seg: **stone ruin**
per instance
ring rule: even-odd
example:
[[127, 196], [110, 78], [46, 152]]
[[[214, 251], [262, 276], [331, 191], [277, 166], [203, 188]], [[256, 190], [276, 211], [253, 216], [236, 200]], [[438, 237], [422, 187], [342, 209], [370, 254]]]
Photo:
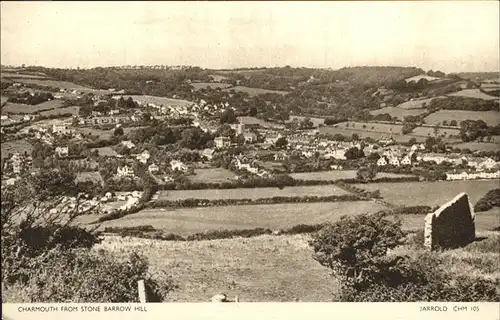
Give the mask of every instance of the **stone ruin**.
[[461, 247], [470, 243], [475, 240], [475, 215], [473, 209], [466, 193], [460, 193], [455, 198], [443, 205], [436, 211], [428, 214], [425, 218], [424, 241], [424, 246], [430, 250]]

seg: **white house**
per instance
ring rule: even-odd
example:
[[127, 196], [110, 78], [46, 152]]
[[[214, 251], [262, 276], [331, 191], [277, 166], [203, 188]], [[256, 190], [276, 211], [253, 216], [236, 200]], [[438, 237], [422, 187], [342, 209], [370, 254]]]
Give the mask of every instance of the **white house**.
[[122, 141], [121, 144], [125, 146], [129, 149], [134, 148], [135, 146], [135, 145], [132, 141], [128, 140], [124, 140], [126, 141]]
[[388, 164], [385, 158], [386, 157], [382, 157], [378, 159], [377, 162], [377, 166], [386, 166]]
[[466, 180], [469, 178], [469, 174], [468, 173], [464, 171], [465, 172], [457, 173], [446, 173], [446, 180]]
[[53, 133], [66, 134], [68, 131], [66, 124], [65, 124], [62, 122], [57, 122], [59, 123], [54, 123], [52, 127], [52, 131]]
[[389, 159], [389, 164], [395, 166], [400, 166], [400, 162], [398, 158], [397, 157], [393, 157]]
[[141, 162], [141, 163], [146, 164], [150, 157], [150, 153], [146, 150], [144, 151], [135, 158]]
[[134, 174], [134, 169], [126, 165], [125, 166], [117, 168], [117, 175], [122, 176], [133, 176]]
[[266, 143], [275, 144], [278, 139], [282, 137], [281, 134], [277, 134], [279, 135], [270, 135], [265, 137], [265, 141]]
[[231, 145], [231, 139], [228, 137], [223, 136], [219, 136], [214, 139], [215, 146], [218, 148], [223, 148], [227, 147]]
[[215, 152], [215, 151], [216, 150], [212, 149], [206, 148], [208, 149], [204, 149], [201, 155], [201, 156], [206, 158], [208, 160], [212, 160], [213, 156]]
[[491, 158], [487, 158], [487, 159], [479, 164], [479, 167], [483, 169], [489, 170], [493, 169], [498, 166], [498, 163], [496, 162]]
[[412, 161], [411, 162], [411, 157], [408, 155], [406, 155], [401, 161], [401, 165], [411, 165]]
[[344, 149], [338, 149], [331, 151], [327, 152], [324, 156], [325, 159], [329, 159], [333, 158], [339, 160], [346, 160], [345, 154], [346, 150]]
[[170, 164], [171, 168], [171, 170], [175, 171], [176, 170], [181, 171], [185, 171], [189, 168], [182, 162], [177, 160], [171, 160]]
[[159, 167], [155, 164], [151, 164], [148, 168], [148, 171], [151, 173], [157, 173], [159, 171]]
[[257, 137], [255, 133], [251, 132], [247, 132], [243, 134], [245, 142], [250, 143], [252, 143], [256, 141], [257, 139]]
[[69, 152], [69, 151], [68, 147], [56, 147], [55, 151], [59, 157], [67, 157]]

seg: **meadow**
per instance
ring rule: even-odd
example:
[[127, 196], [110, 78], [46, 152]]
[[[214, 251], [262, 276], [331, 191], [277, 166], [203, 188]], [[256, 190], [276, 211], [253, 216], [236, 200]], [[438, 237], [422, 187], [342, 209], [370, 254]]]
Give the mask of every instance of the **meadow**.
[[113, 96], [113, 98], [118, 99], [122, 97], [127, 100], [130, 96], [134, 101], [136, 101], [145, 105], [146, 104], [150, 103], [151, 104], [167, 106], [179, 106], [183, 107], [191, 105], [192, 103], [186, 100], [174, 99], [164, 97], [144, 95], [125, 95], [121, 96]]
[[449, 96], [456, 96], [469, 98], [473, 98], [487, 100], [497, 100], [500, 98], [490, 95], [486, 94], [480, 91], [480, 89], [465, 89], [460, 91], [449, 94]]
[[[345, 124], [341, 126], [340, 124], [335, 127], [335, 126], [322, 127], [318, 129], [320, 133], [335, 135], [336, 134], [341, 134], [345, 136], [352, 136], [352, 134], [357, 134], [361, 139], [366, 138], [371, 138], [376, 140], [381, 139], [388, 138], [392, 137], [395, 141], [404, 143], [409, 141], [413, 137], [419, 142], [424, 142], [427, 137], [419, 136], [403, 135], [394, 133], [394, 134], [383, 133], [381, 132], [367, 131], [361, 127], [360, 128], [356, 127], [354, 130], [352, 127], [348, 128], [345, 127]], [[367, 123], [366, 126], [371, 128], [372, 123]]]
[[99, 148], [91, 149], [93, 150], [97, 150], [99, 156], [108, 157], [114, 157], [118, 155], [118, 153], [110, 147], [103, 147]]
[[452, 145], [453, 148], [468, 149], [474, 151], [496, 151], [500, 150], [500, 138], [498, 138], [494, 140], [498, 142], [468, 142], [460, 143]]
[[297, 300], [312, 302], [329, 302], [338, 289], [338, 285], [334, 278], [329, 275], [329, 270], [312, 259], [312, 251], [307, 243], [307, 236], [302, 235], [290, 236], [273, 236], [266, 235], [247, 239], [232, 239], [190, 242], [176, 242], [106, 236], [101, 244], [95, 246], [95, 250], [103, 249], [115, 254], [118, 259], [125, 258], [134, 250], [144, 253], [150, 263], [150, 271], [156, 275], [161, 275], [165, 270], [179, 287], [167, 296], [166, 302], [208, 302], [214, 294], [224, 292], [231, 298], [238, 294], [241, 302], [263, 302], [267, 301], [290, 302]]
[[91, 181], [95, 183], [98, 183], [103, 184], [104, 182], [102, 178], [102, 177], [98, 171], [91, 171], [87, 172], [78, 172], [76, 176], [75, 181], [76, 183], [80, 182]]
[[[444, 140], [449, 143], [457, 141], [461, 141], [460, 138], [453, 138], [449, 136], [459, 136], [461, 131], [457, 128], [452, 128], [454, 127], [450, 128], [438, 128], [437, 131], [437, 135], [439, 136], [443, 136], [447, 139]], [[415, 136], [427, 137], [431, 136], [432, 137], [436, 136], [436, 132], [434, 127], [426, 126], [421, 126], [414, 129], [413, 130], [410, 134], [410, 135]]]
[[30, 143], [24, 140], [14, 140], [16, 141], [3, 142], [1, 145], [1, 155], [2, 159], [8, 157], [9, 153], [13, 154], [17, 152], [22, 154], [26, 151], [30, 155], [33, 148]]
[[94, 128], [83, 127], [79, 127], [75, 129], [78, 132], [84, 135], [92, 134], [93, 135], [97, 136], [102, 139], [108, 139], [112, 137], [113, 135], [113, 130], [102, 130]]
[[189, 176], [189, 180], [193, 182], [212, 182], [210, 183], [224, 182], [229, 180], [233, 180], [236, 175], [230, 171], [226, 169], [222, 168], [208, 168], [206, 169], [194, 169], [195, 175]]
[[55, 99], [53, 100], [44, 102], [36, 105], [32, 105], [15, 103], [7, 102], [2, 108], [2, 113], [27, 113], [25, 114], [40, 112], [45, 110], [61, 108], [64, 105], [62, 100]]
[[417, 109], [424, 108], [429, 105], [432, 100], [435, 99], [440, 98], [444, 98], [442, 97], [431, 97], [433, 98], [422, 99], [410, 101], [407, 101], [396, 106], [397, 108], [406, 109]]
[[381, 194], [385, 201], [400, 206], [405, 206], [426, 205], [431, 207], [443, 204], [455, 197], [458, 193], [467, 192], [470, 201], [473, 205], [491, 189], [498, 188], [500, 180], [472, 180], [470, 181], [448, 181], [426, 182], [387, 183], [354, 184], [356, 186], [362, 188], [368, 191], [380, 190]]
[[497, 126], [500, 122], [500, 112], [494, 111], [476, 111], [454, 110], [441, 110], [431, 114], [425, 118], [426, 123], [434, 125], [435, 124], [442, 124], [443, 121], [447, 121], [448, 124], [453, 120], [457, 121], [457, 125], [459, 126], [461, 121], [470, 120], [482, 120], [490, 126]]
[[255, 96], [263, 94], [269, 94], [267, 93], [278, 94], [283, 95], [287, 93], [286, 91], [281, 91], [271, 90], [259, 88], [254, 88], [242, 86], [237, 86], [233, 87], [224, 89], [224, 91], [229, 91], [233, 90], [237, 92], [243, 92], [247, 93], [251, 96]]
[[[292, 178], [302, 180], [318, 180], [322, 181], [344, 179], [356, 179], [357, 170], [331, 170], [329, 171], [311, 172], [295, 173], [289, 174]], [[393, 173], [380, 172], [376, 174], [376, 178], [381, 178], [386, 177], [391, 178], [404, 177], [408, 177], [412, 175], [397, 174]]]
[[191, 87], [192, 86], [196, 89], [194, 90], [208, 89], [206, 88], [216, 89], [218, 88], [223, 89], [228, 88], [232, 86], [231, 84], [221, 83], [205, 83], [202, 82], [198, 83], [191, 83]]
[[395, 117], [399, 119], [399, 120], [403, 120], [405, 116], [417, 116], [421, 114], [426, 112], [426, 110], [424, 109], [408, 109], [396, 107], [386, 107], [384, 108], [379, 109], [371, 111], [370, 110], [370, 114], [375, 115], [384, 114], [388, 113], [391, 117]]
[[78, 115], [80, 107], [78, 106], [73, 106], [69, 107], [64, 107], [51, 110], [46, 110], [39, 113], [43, 116], [49, 116], [54, 115], [65, 114], [69, 113], [73, 115]]
[[152, 225], [157, 229], [167, 233], [173, 233], [186, 236], [208, 230], [265, 228], [276, 229], [290, 228], [298, 224], [314, 224], [338, 220], [343, 215], [353, 215], [377, 211], [385, 209], [384, 205], [369, 201], [355, 201], [351, 202], [296, 203], [262, 205], [247, 205], [177, 209], [173, 210], [167, 209], [146, 209], [115, 220], [106, 221], [100, 225], [99, 230], [104, 230], [105, 227], [129, 227], [145, 225]]
[[[325, 119], [323, 118], [308, 117], [309, 118], [315, 127], [317, 127], [324, 124]], [[308, 118], [303, 116], [290, 116], [290, 119], [285, 122], [293, 122], [294, 119], [297, 119], [299, 122], [306, 118]]]
[[32, 79], [20, 79], [19, 82], [22, 83], [33, 84], [57, 88], [68, 90], [77, 90], [82, 91], [87, 90], [91, 90], [93, 89], [87, 87], [72, 83], [72, 82], [54, 80]]
[[3, 72], [0, 73], [0, 77], [2, 78], [21, 79], [46, 79], [49, 78], [45, 75], [24, 74], [19, 74], [21, 73], [3, 71]]
[[226, 189], [213, 189], [191, 190], [178, 190], [158, 191], [158, 200], [164, 200], [195, 199], [207, 199], [211, 200], [220, 199], [253, 199], [279, 197], [310, 196], [325, 196], [349, 194], [350, 193], [334, 185], [324, 185], [320, 186], [303, 186], [287, 187], [280, 189], [276, 187], [262, 188], [248, 188]]

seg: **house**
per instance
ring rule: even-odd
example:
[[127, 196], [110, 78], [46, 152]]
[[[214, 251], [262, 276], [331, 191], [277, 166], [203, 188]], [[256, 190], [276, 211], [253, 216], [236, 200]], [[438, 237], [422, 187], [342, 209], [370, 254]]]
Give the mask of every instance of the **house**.
[[150, 153], [146, 150], [141, 153], [142, 154], [137, 155], [136, 159], [140, 162], [144, 164], [146, 164], [150, 157]]
[[393, 157], [389, 159], [389, 164], [395, 166], [400, 166], [400, 162], [398, 158], [397, 157]]
[[170, 162], [171, 170], [175, 171], [176, 170], [181, 171], [185, 171], [189, 168], [182, 162], [177, 160], [173, 160]]
[[411, 162], [411, 157], [410, 155], [406, 155], [401, 161], [401, 165], [411, 165], [412, 161]]
[[277, 134], [279, 135], [273, 135], [267, 136], [265, 137], [265, 141], [266, 143], [275, 144], [278, 139], [282, 137], [281, 134]]
[[156, 164], [152, 164], [148, 167], [148, 171], [151, 173], [155, 173], [159, 172], [159, 168]]
[[164, 182], [173, 182], [174, 180], [175, 179], [171, 176], [164, 176], [163, 178]]
[[69, 152], [69, 151], [68, 147], [56, 147], [55, 152], [59, 157], [64, 158], [62, 157], [67, 157]]
[[118, 109], [112, 109], [114, 110], [110, 110], [109, 113], [111, 115], [115, 115], [120, 113], [120, 110]]
[[64, 134], [68, 133], [68, 130], [66, 124], [62, 122], [56, 122], [58, 123], [54, 123], [52, 127], [52, 132], [55, 134]]
[[478, 166], [483, 169], [488, 170], [494, 169], [494, 168], [498, 166], [498, 163], [496, 162], [491, 158], [487, 158], [487, 159], [480, 163]]
[[215, 152], [215, 151], [216, 150], [212, 149], [206, 148], [208, 149], [204, 149], [201, 155], [203, 157], [207, 159], [208, 160], [212, 160], [213, 156]]
[[377, 166], [381, 167], [382, 166], [386, 166], [388, 164], [385, 158], [386, 157], [382, 157], [378, 159], [377, 162]]
[[219, 136], [214, 139], [215, 146], [218, 148], [223, 148], [227, 147], [231, 145], [231, 139], [228, 137], [223, 136]]
[[12, 157], [11, 158], [12, 163], [13, 171], [15, 174], [19, 174], [21, 170], [22, 165], [22, 161], [21, 156], [19, 153], [14, 153]]
[[246, 143], [254, 143], [257, 139], [257, 137], [255, 133], [251, 132], [247, 132], [243, 134], [245, 142]]
[[117, 175], [120, 176], [132, 176], [134, 175], [134, 171], [132, 167], [125, 165], [125, 166], [117, 168]]
[[128, 140], [124, 140], [126, 141], [122, 141], [121, 144], [125, 146], [129, 149], [131, 149], [135, 147], [135, 145], [132, 141]]
[[454, 173], [446, 173], [446, 180], [466, 180], [469, 178], [469, 174], [465, 171], [458, 174]]
[[325, 153], [324, 157], [325, 159], [329, 159], [333, 158], [339, 160], [346, 160], [345, 153], [346, 150], [344, 149], [334, 149], [336, 150], [329, 151], [326, 153]]
[[284, 152], [277, 152], [279, 153], [274, 154], [274, 160], [277, 161], [283, 161], [287, 159], [288, 157], [288, 155]]

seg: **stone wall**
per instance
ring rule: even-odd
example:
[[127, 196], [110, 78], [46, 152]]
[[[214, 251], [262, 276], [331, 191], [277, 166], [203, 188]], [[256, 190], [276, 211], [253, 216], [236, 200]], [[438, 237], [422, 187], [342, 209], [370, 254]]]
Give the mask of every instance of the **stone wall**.
[[453, 199], [442, 206], [434, 212], [430, 213], [425, 217], [424, 242], [425, 247], [431, 250], [442, 248], [454, 248], [466, 245], [475, 240], [475, 215], [466, 193], [461, 193]]

